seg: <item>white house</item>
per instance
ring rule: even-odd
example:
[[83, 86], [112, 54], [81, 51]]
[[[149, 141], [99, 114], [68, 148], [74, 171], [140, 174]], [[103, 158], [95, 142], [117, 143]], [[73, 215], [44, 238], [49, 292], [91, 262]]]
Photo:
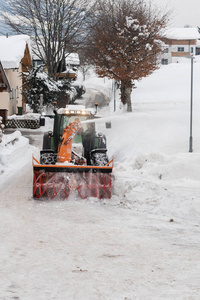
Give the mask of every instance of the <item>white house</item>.
[[163, 52], [164, 52], [162, 57], [161, 64], [175, 63], [180, 61], [180, 57], [186, 57], [192, 55], [199, 55], [200, 53], [200, 45], [199, 41], [200, 39], [200, 35], [197, 28], [170, 28], [172, 29], [167, 29], [165, 33], [165, 37], [164, 41], [166, 45], [166, 47]]
[[25, 101], [21, 93], [23, 84], [21, 75], [22, 71], [26, 71], [26, 67], [30, 67], [32, 63], [31, 62], [31, 58], [29, 45], [30, 41], [30, 37], [25, 35], [16, 35], [14, 36], [10, 36], [8, 37], [4, 36], [0, 36], [0, 61], [2, 65], [4, 71], [4, 75], [9, 84], [9, 89], [3, 90], [5, 91], [0, 91], [0, 110], [7, 110], [8, 115], [16, 114], [20, 108], [20, 113], [25, 112]]

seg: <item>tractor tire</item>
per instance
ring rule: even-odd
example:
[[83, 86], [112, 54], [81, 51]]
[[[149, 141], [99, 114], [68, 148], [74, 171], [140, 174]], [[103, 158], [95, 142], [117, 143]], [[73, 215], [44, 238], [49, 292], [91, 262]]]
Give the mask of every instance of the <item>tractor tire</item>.
[[53, 150], [44, 150], [40, 151], [40, 163], [43, 165], [53, 165], [55, 164], [57, 160], [57, 156], [54, 152]]

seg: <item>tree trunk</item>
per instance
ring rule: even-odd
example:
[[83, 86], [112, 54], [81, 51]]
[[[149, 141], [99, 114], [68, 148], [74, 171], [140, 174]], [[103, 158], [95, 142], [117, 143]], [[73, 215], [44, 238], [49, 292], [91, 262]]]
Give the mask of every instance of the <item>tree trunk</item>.
[[132, 89], [132, 85], [131, 81], [121, 81], [121, 101], [124, 105], [127, 104], [127, 110], [128, 112], [132, 112], [131, 95]]

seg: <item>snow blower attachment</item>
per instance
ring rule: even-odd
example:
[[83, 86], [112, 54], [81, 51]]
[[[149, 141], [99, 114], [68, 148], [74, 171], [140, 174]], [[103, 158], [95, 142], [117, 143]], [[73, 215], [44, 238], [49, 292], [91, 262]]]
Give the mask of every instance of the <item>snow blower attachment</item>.
[[106, 139], [103, 134], [95, 132], [94, 122], [80, 122], [90, 120], [95, 117], [90, 110], [84, 110], [79, 108], [79, 106], [72, 110], [68, 109], [60, 109], [55, 113], [54, 124], [54, 132], [49, 132], [44, 134], [43, 143], [43, 149], [40, 153], [40, 162], [33, 156], [33, 169], [34, 173], [33, 186], [33, 198], [39, 198], [44, 197], [49, 198], [53, 198], [57, 196], [63, 198], [67, 198], [71, 191], [77, 191], [80, 197], [84, 199], [88, 197], [107, 198], [111, 198], [112, 178], [113, 160], [109, 161], [107, 156]]

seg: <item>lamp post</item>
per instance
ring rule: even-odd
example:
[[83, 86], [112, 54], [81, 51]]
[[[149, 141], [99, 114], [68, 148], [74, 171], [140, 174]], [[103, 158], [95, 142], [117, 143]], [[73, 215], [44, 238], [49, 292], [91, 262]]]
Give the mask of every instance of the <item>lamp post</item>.
[[190, 128], [189, 145], [189, 152], [193, 152], [193, 141], [192, 132], [193, 110], [193, 64], [194, 56], [190, 56], [189, 58], [191, 59], [191, 87], [190, 104]]
[[43, 108], [43, 94], [40, 94], [40, 114], [42, 114]]
[[113, 79], [113, 88], [114, 102], [114, 113], [116, 110], [116, 81], [117, 80]]

